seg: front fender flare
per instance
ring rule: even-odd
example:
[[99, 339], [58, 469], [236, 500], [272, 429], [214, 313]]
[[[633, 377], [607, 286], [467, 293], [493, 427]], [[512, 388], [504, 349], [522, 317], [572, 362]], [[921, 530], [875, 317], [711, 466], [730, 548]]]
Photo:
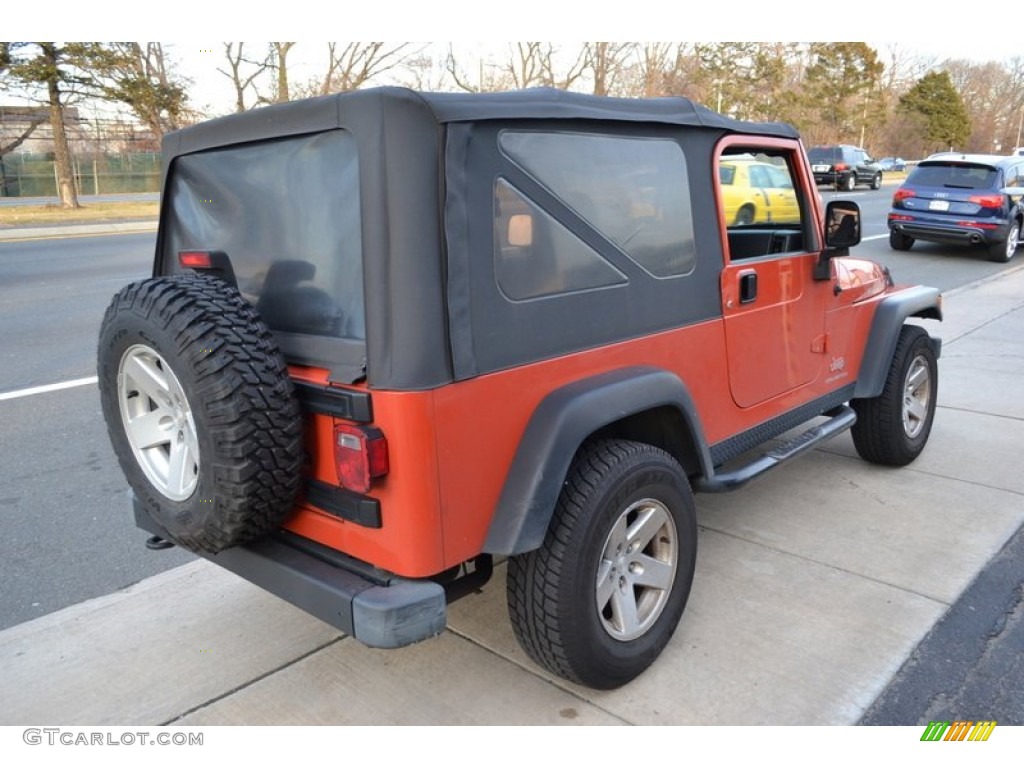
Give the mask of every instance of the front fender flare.
[[[853, 396], [855, 398], [868, 398], [878, 396], [882, 392], [902, 326], [908, 318], [913, 316], [942, 320], [941, 298], [939, 290], [931, 287], [919, 286], [886, 296], [876, 309]], [[941, 342], [933, 337], [932, 342], [938, 358], [941, 348]]]

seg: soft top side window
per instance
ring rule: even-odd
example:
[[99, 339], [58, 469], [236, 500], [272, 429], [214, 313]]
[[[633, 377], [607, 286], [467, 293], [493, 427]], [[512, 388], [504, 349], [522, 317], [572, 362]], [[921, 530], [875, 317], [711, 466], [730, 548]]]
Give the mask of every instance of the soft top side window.
[[672, 277], [690, 273], [695, 265], [696, 251], [685, 156], [677, 143], [670, 139], [506, 130], [499, 135], [499, 147], [505, 155], [644, 270], [656, 277]]

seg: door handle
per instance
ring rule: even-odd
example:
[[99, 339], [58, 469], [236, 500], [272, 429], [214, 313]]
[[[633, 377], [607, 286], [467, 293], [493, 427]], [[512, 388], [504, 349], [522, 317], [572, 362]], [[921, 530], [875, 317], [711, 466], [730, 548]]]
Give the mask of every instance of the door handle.
[[757, 272], [746, 272], [740, 275], [739, 282], [739, 298], [740, 304], [746, 304], [755, 301], [757, 294]]

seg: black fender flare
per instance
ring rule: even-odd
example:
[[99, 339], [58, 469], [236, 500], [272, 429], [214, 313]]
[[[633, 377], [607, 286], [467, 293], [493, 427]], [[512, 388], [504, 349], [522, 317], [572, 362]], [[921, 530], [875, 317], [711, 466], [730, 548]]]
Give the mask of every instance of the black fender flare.
[[667, 406], [678, 409], [691, 432], [702, 472], [707, 475], [712, 470], [711, 457], [692, 397], [680, 378], [667, 370], [640, 366], [616, 370], [570, 383], [548, 394], [537, 407], [529, 420], [510, 467], [483, 548], [484, 552], [501, 555], [515, 555], [541, 547], [570, 465], [580, 445], [598, 430], [621, 419], [655, 408]]
[[[942, 320], [941, 296], [937, 288], [917, 286], [885, 297], [877, 306], [862, 360], [853, 398], [871, 398], [881, 394], [902, 326], [910, 316]], [[941, 350], [941, 341], [932, 337], [932, 343], [937, 358]]]

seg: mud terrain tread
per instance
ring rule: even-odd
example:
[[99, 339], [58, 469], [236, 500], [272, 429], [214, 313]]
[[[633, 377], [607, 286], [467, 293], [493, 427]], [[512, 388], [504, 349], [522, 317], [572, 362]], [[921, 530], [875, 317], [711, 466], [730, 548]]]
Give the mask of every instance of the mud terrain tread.
[[[140, 281], [122, 288], [108, 307], [101, 330], [99, 378], [108, 432], [126, 476], [155, 519], [167, 528], [176, 542], [192, 550], [212, 553], [254, 539], [279, 524], [291, 509], [299, 489], [302, 461], [302, 430], [300, 410], [286, 366], [270, 330], [237, 290], [217, 278], [190, 273]], [[111, 335], [127, 327], [149, 332], [171, 348], [162, 349], [185, 387], [200, 436], [200, 485], [191, 498], [180, 504], [159, 496], [145, 479], [126, 440], [117, 403], [116, 380], [120, 356], [111, 353]]]

